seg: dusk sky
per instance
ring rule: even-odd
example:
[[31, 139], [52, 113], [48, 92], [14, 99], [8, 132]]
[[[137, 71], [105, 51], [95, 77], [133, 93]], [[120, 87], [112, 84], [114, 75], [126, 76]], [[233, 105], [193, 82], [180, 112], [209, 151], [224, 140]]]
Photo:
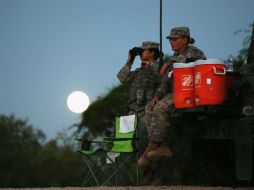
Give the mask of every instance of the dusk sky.
[[[116, 74], [126, 61], [129, 49], [135, 46], [139, 46], [144, 41], [150, 40], [159, 42], [159, 0], [0, 0], [0, 84], [1, 88], [0, 99], [0, 114], [8, 115], [13, 114], [19, 118], [28, 119], [30, 124], [44, 132], [49, 139], [55, 137], [57, 133], [63, 131], [73, 124], [80, 122], [81, 115], [70, 112], [66, 105], [67, 96], [74, 90], [81, 90], [87, 93], [92, 102], [99, 96], [104, 96], [112, 86], [119, 84]], [[243, 41], [247, 34], [243, 32], [233, 34], [240, 29], [248, 29], [254, 18], [254, 0], [163, 0], [163, 50], [165, 54], [172, 54], [168, 41], [165, 37], [169, 34], [171, 28], [177, 26], [189, 26], [192, 36], [196, 41], [195, 45], [204, 51], [208, 58], [227, 59], [229, 55], [236, 55], [243, 46]], [[136, 59], [133, 69], [139, 66], [139, 59]]]

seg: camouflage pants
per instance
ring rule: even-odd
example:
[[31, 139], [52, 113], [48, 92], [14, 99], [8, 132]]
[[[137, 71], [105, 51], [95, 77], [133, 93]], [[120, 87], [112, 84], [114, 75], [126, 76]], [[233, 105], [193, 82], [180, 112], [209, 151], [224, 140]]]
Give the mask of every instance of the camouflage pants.
[[134, 115], [136, 115], [138, 119], [138, 123], [136, 132], [139, 139], [139, 140], [134, 143], [136, 143], [135, 145], [138, 150], [139, 155], [142, 155], [146, 148], [148, 143], [148, 134], [146, 124], [145, 118], [145, 114], [143, 110], [143, 112], [132, 111], [129, 111], [128, 115], [136, 114]]
[[168, 128], [170, 124], [169, 121], [169, 113], [168, 108], [171, 106], [173, 106], [173, 96], [172, 94], [168, 94], [155, 105], [152, 109], [148, 103], [145, 110], [146, 124], [148, 132], [148, 137], [150, 141], [161, 142], [165, 142], [166, 140], [167, 135], [166, 130], [167, 132], [167, 126]]

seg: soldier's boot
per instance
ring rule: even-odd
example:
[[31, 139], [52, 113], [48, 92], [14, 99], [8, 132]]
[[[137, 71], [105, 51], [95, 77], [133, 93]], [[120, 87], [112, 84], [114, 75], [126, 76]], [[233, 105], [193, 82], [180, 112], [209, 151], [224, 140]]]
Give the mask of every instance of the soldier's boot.
[[148, 157], [148, 153], [151, 151], [156, 150], [159, 145], [158, 143], [150, 142], [149, 143], [146, 149], [139, 159], [137, 163], [139, 165], [137, 166], [144, 167], [149, 166], [151, 164], [151, 160]]
[[169, 147], [164, 143], [162, 143], [158, 146], [157, 147], [157, 148], [153, 150], [148, 152], [147, 157], [149, 160], [153, 161], [157, 161], [163, 159], [169, 159], [173, 154]]

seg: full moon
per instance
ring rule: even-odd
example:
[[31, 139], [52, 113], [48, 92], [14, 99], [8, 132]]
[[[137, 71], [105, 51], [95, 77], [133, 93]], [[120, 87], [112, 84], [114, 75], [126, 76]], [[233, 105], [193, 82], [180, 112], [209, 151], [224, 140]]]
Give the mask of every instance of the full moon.
[[70, 111], [74, 112], [75, 113], [81, 113], [83, 112], [88, 108], [89, 104], [89, 97], [84, 92], [80, 91], [75, 91], [71, 93], [70, 93], [67, 99], [67, 105]]

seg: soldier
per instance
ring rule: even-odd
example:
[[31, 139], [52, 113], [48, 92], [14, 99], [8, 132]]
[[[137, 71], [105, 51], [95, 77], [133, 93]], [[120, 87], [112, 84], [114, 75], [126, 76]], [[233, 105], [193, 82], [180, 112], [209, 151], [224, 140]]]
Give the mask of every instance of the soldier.
[[[117, 76], [122, 83], [129, 84], [130, 88], [129, 101], [129, 110], [128, 114], [136, 114], [138, 117], [138, 135], [140, 140], [138, 145], [139, 153], [142, 154], [146, 147], [148, 142], [147, 133], [147, 128], [145, 125], [144, 115], [145, 111], [145, 107], [149, 101], [151, 101], [154, 95], [156, 90], [161, 82], [161, 78], [159, 74], [159, 64], [155, 62], [160, 57], [159, 43], [154, 42], [150, 41], [146, 41], [142, 43], [142, 46], [133, 48], [129, 51], [127, 63], [122, 67]], [[136, 55], [139, 55], [141, 60], [141, 66], [135, 70], [131, 72], [131, 67], [134, 61]], [[141, 184], [145, 185], [147, 180], [149, 181], [150, 172], [150, 168], [144, 168], [144, 176]]]
[[[146, 107], [145, 111], [149, 142], [147, 147], [145, 151], [138, 161], [138, 166], [145, 167], [150, 165], [154, 162], [163, 159], [167, 159], [172, 156], [172, 152], [166, 143], [166, 136], [167, 138], [166, 130], [170, 125], [170, 109], [172, 110], [173, 105], [172, 82], [172, 67], [173, 63], [185, 63], [197, 60], [198, 59], [206, 59], [205, 55], [201, 50], [190, 44], [194, 44], [194, 39], [190, 36], [190, 32], [188, 27], [176, 27], [171, 30], [170, 35], [166, 37], [168, 38], [172, 49], [176, 53], [170, 58], [169, 62], [164, 64], [160, 72], [164, 76], [161, 84], [157, 90], [156, 89], [155, 95], [151, 101]], [[166, 68], [168, 70], [165, 72]]]
[[[140, 116], [144, 115], [145, 105], [150, 101], [151, 101], [154, 95], [155, 91], [160, 84], [161, 80], [158, 72], [159, 66], [156, 62], [160, 55], [159, 44], [155, 42], [149, 41], [142, 42], [142, 46], [133, 48], [129, 51], [127, 63], [122, 67], [117, 76], [121, 83], [129, 84], [130, 88], [129, 101], [129, 115], [134, 113]], [[141, 61], [141, 66], [134, 71], [130, 71], [135, 58], [139, 54]]]

